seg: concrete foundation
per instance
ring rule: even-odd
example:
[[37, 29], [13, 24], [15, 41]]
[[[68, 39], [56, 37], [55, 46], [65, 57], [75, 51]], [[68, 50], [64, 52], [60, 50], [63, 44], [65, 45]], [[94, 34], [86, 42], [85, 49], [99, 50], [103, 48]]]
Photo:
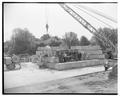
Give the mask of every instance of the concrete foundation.
[[104, 65], [106, 61], [105, 59], [101, 60], [99, 60], [95, 59], [97, 60], [92, 60], [78, 61], [73, 62], [59, 63], [50, 63], [46, 64], [47, 67], [52, 69], [59, 70], [64, 70], [76, 68], [80, 68], [92, 66]]

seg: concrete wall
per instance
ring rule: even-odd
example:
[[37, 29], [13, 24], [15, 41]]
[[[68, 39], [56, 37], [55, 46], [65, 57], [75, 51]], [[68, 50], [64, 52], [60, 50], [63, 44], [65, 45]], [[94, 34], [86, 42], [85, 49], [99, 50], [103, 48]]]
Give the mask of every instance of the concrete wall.
[[[85, 59], [102, 59], [102, 58], [105, 58], [105, 56], [103, 54], [101, 49], [100, 46], [72, 46], [71, 49], [78, 49], [78, 52], [82, 53], [83, 55], [84, 53], [87, 55], [86, 57], [89, 56], [89, 58], [82, 58], [84, 61]], [[36, 55], [41, 55], [42, 53], [47, 53], [48, 52], [49, 56], [52, 56], [54, 51], [54, 52], [59, 49], [59, 50], [66, 49], [63, 47], [63, 48], [60, 48], [60, 47], [51, 47], [49, 50], [48, 49], [45, 49], [45, 47], [44, 48], [40, 48], [39, 46], [38, 51], [36, 51]], [[83, 56], [84, 56], [84, 55]]]
[[48, 63], [46, 66], [49, 68], [57, 70], [64, 70], [76, 68], [80, 68], [92, 66], [104, 65], [105, 64], [105, 60], [86, 60], [84, 61], [79, 61], [73, 62], [59, 63]]
[[84, 50], [101, 50], [100, 46], [72, 46], [71, 49], [75, 49]]
[[78, 52], [84, 52], [90, 54], [103, 54], [102, 51], [103, 50], [78, 50]]
[[104, 59], [105, 57], [105, 55], [103, 54], [97, 54], [99, 55], [95, 54], [91, 54], [87, 56], [89, 57], [87, 59], [91, 60], [92, 59]]

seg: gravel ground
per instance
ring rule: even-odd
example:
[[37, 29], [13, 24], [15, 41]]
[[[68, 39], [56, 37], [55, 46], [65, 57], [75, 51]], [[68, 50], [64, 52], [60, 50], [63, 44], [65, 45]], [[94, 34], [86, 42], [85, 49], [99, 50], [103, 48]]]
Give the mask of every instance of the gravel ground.
[[17, 88], [5, 89], [4, 92], [7, 93], [104, 93], [102, 94], [107, 93], [116, 93], [117, 95], [117, 81], [116, 79], [110, 80], [108, 78], [108, 73], [111, 71], [104, 72], [105, 71], [101, 72], [98, 72], [84, 75], [73, 77], [62, 79], [51, 81], [43, 83], [30, 85], [26, 86], [19, 87]]

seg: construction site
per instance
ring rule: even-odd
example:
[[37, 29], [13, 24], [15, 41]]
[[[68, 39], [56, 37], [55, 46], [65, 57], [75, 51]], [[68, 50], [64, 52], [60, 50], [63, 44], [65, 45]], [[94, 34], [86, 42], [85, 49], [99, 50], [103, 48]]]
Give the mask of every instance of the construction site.
[[[4, 53], [3, 73], [4, 77], [4, 94], [10, 94], [19, 93], [17, 94], [26, 93], [43, 93], [47, 94], [52, 93], [50, 94], [57, 93], [76, 93], [85, 94], [89, 93], [94, 94], [117, 94], [118, 92], [117, 87], [118, 81], [117, 83], [118, 71], [117, 65], [118, 65], [117, 61], [118, 61], [117, 55], [118, 53], [117, 48], [117, 44], [110, 40], [113, 39], [112, 35], [109, 35], [110, 38], [106, 37], [104, 33], [99, 33], [97, 29], [83, 16], [77, 12], [77, 11], [82, 11], [84, 12], [83, 9], [89, 11], [102, 17], [116, 24], [117, 24], [117, 21], [112, 18], [105, 15], [104, 14], [89, 8], [89, 7], [81, 5], [80, 3], [76, 4], [72, 3], [55, 3], [55, 4], [60, 6], [62, 10], [66, 12], [67, 14], [68, 15], [72, 17], [73, 21], [75, 21], [79, 23], [79, 25], [82, 25], [83, 29], [87, 30], [98, 39], [101, 43], [101, 45], [90, 45], [92, 44], [86, 45], [69, 45], [70, 43], [68, 45], [52, 46], [50, 45], [40, 46], [35, 49], [35, 53], [30, 55], [28, 54], [16, 54], [14, 53], [10, 55], [7, 54], [9, 53]], [[45, 25], [46, 33], [49, 33], [49, 29], [50, 23], [49, 25], [48, 19]], [[97, 19], [100, 22], [110, 27], [110, 24], [108, 24], [101, 20]], [[76, 11], [76, 10], [71, 7], [72, 5], [78, 9], [79, 10]], [[103, 45], [104, 49], [100, 46]], [[15, 43], [15, 40], [12, 42]], [[13, 45], [15, 48], [14, 44]]]

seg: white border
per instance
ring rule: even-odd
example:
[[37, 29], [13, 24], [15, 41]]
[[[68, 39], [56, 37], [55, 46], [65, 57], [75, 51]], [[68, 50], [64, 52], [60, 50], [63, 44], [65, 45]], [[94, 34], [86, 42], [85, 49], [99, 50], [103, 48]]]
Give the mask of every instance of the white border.
[[[88, 0], [90, 1], [86, 0], [1, 0], [0, 5], [1, 5], [0, 8], [1, 8], [0, 13], [1, 13], [0, 18], [1, 18], [0, 21], [1, 22], [0, 25], [1, 31], [0, 38], [1, 36], [0, 41], [0, 47], [1, 45], [0, 50], [0, 63], [1, 61], [0, 71], [1, 73], [2, 71], [2, 2], [118, 2], [118, 20], [119, 21], [120, 21], [120, 17], [119, 19], [120, 15], [120, 12], [119, 11], [120, 7], [119, 2], [120, 4], [119, 0]], [[111, 96], [115, 96], [113, 95], [37, 95], [40, 96], [46, 96], [47, 97], [47, 96], [51, 97], [55, 96], [53, 97], [58, 96], [84, 96], [88, 97], [93, 96], [104, 96], [108, 97]], [[118, 76], [118, 95], [116, 96], [119, 96], [120, 94], [119, 90], [120, 92], [120, 86], [119, 88], [120, 84], [119, 81], [120, 77]], [[8, 95], [12, 97], [15, 96], [24, 96], [22, 97], [30, 96], [30, 97], [35, 95]], [[119, 37], [120, 33], [119, 35], [120, 31], [118, 30], [118, 43], [119, 41]], [[0, 78], [1, 83], [2, 83], [2, 72], [0, 75], [1, 80]], [[0, 84], [0, 89], [1, 87], [0, 92], [2, 93], [1, 89], [2, 91], [2, 85], [3, 84]], [[118, 29], [120, 28], [120, 23], [118, 22]], [[118, 52], [118, 60], [120, 57], [119, 51]], [[119, 63], [119, 59], [118, 62], [118, 68], [120, 68]], [[119, 43], [118, 44], [118, 50], [119, 50], [120, 46], [119, 48]], [[119, 71], [118, 69], [118, 74], [120, 75], [120, 74], [119, 74], [120, 72]]]

